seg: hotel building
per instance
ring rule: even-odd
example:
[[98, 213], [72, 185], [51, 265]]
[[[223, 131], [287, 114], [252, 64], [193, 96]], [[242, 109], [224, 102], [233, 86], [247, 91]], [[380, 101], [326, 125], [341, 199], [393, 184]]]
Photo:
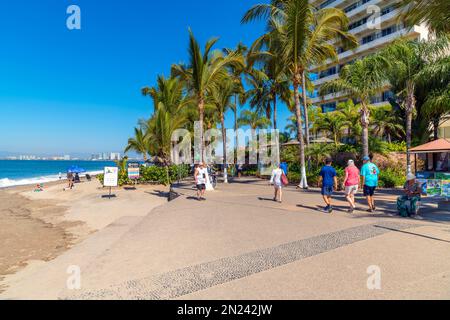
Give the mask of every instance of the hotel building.
[[[428, 39], [428, 29], [424, 26], [405, 27], [399, 19], [401, 9], [397, 9], [395, 5], [399, 0], [312, 0], [311, 3], [319, 8], [325, 8], [334, 7], [342, 9], [350, 19], [349, 32], [355, 36], [359, 40], [359, 45], [356, 49], [350, 50], [345, 50], [337, 40], [335, 44], [338, 48], [338, 62], [328, 61], [323, 65], [319, 66], [312, 66], [311, 72], [317, 75], [314, 84], [317, 91], [321, 85], [327, 82], [338, 78], [340, 70], [346, 65], [378, 51], [396, 39], [403, 36], [412, 39]], [[312, 98], [314, 104], [321, 107], [324, 112], [335, 110], [338, 103], [348, 100], [348, 97], [341, 93], [329, 94], [323, 97], [316, 95]], [[377, 96], [372, 97], [372, 105], [382, 105], [387, 103], [392, 94], [387, 85]]]

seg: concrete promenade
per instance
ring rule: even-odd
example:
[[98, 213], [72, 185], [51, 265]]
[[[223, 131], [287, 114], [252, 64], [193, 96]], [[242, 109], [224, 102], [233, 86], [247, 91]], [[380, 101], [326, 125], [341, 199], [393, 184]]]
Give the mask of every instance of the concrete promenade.
[[[382, 191], [377, 195], [379, 211], [375, 214], [368, 214], [363, 199], [359, 198], [360, 211], [350, 215], [342, 194], [336, 195], [335, 212], [331, 215], [322, 213], [317, 206], [324, 206], [318, 190], [299, 191], [292, 187], [286, 188], [283, 205], [273, 202], [273, 190], [264, 180], [242, 179], [226, 185], [220, 184], [217, 190], [207, 195], [207, 201], [198, 202], [194, 197], [195, 191], [189, 182], [176, 189], [181, 195], [178, 199], [152, 210], [146, 217], [133, 217], [133, 212], [93, 235], [84, 242], [52, 261], [22, 272], [7, 279], [8, 289], [0, 297], [10, 299], [225, 299], [450, 299], [450, 221], [448, 212], [441, 212], [433, 205], [424, 208], [422, 217], [417, 219], [404, 219], [394, 216], [396, 191]], [[67, 290], [67, 268], [72, 265], [81, 266], [81, 290]]]

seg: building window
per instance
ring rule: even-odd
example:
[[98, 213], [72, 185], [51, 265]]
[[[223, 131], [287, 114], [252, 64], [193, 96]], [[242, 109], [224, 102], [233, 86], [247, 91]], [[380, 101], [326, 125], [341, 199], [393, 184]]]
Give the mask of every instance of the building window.
[[337, 103], [335, 102], [331, 102], [333, 103], [329, 103], [323, 104], [321, 106], [323, 114], [324, 113], [331, 112], [335, 111], [337, 107]]

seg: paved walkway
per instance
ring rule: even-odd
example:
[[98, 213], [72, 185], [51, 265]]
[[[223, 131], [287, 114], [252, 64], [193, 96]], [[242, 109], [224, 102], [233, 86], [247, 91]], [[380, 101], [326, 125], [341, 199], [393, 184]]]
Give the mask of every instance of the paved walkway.
[[[320, 212], [317, 206], [323, 202], [318, 191], [301, 192], [291, 188], [286, 189], [284, 204], [271, 202], [272, 190], [265, 182], [257, 180], [242, 180], [226, 185], [220, 185], [218, 190], [208, 195], [208, 201], [198, 202], [193, 198], [195, 191], [189, 183], [176, 190], [182, 194], [177, 200], [158, 208], [142, 219], [122, 219], [109, 227], [101, 234], [94, 235], [96, 244], [104, 243], [94, 251], [88, 241], [30, 274], [12, 282], [11, 289], [0, 297], [13, 298], [114, 299], [403, 299], [450, 299], [450, 226], [445, 218], [436, 220], [436, 216], [419, 219], [401, 219], [394, 216], [395, 192], [383, 192], [378, 195], [380, 212], [372, 215], [362, 211], [349, 216], [342, 194], [337, 196], [336, 210], [333, 216]], [[82, 289], [77, 292], [65, 289], [67, 265], [80, 265], [82, 269]], [[380, 290], [370, 290], [367, 285], [372, 270], [380, 271]], [[32, 281], [38, 282], [34, 290], [29, 289]], [[444, 216], [431, 207], [427, 211]], [[83, 246], [91, 248], [87, 258]], [[361, 198], [360, 208], [366, 208]]]

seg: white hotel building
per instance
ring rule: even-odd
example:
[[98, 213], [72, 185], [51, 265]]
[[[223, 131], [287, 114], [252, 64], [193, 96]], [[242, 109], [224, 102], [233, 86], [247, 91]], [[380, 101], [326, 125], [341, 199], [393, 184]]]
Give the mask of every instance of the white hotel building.
[[[400, 10], [394, 6], [399, 0], [311, 0], [310, 2], [318, 8], [323, 8], [334, 7], [342, 9], [350, 19], [349, 32], [359, 39], [359, 45], [356, 49], [350, 50], [344, 50], [339, 42], [335, 42], [339, 53], [338, 62], [329, 61], [321, 66], [313, 66], [311, 72], [317, 74], [317, 79], [313, 81], [317, 90], [321, 85], [327, 82], [338, 78], [342, 67], [377, 51], [401, 36], [407, 37], [411, 39], [427, 39], [429, 34], [426, 26], [415, 26], [411, 28], [405, 27], [399, 19]], [[313, 99], [314, 104], [321, 107], [325, 112], [330, 111], [335, 109], [338, 103], [348, 100], [348, 97], [341, 93], [331, 94], [322, 97], [316, 95]], [[373, 97], [372, 102], [375, 106], [385, 104], [392, 95], [388, 87], [386, 87], [377, 96]]]

